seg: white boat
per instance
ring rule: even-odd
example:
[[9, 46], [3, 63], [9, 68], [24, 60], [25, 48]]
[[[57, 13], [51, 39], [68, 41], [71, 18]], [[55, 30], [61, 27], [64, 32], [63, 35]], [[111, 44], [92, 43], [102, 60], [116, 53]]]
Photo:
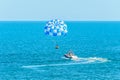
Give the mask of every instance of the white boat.
[[79, 58], [75, 55], [72, 53], [68, 53], [64, 55], [65, 58], [73, 60], [78, 60]]

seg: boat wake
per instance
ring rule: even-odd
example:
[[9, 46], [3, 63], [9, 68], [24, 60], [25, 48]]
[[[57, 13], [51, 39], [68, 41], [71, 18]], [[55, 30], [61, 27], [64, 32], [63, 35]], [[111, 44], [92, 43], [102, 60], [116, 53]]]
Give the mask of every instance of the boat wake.
[[[105, 58], [95, 57], [83, 58], [79, 58], [81, 57], [75, 59], [71, 59], [71, 60], [76, 61], [83, 61], [91, 63], [92, 62], [105, 62], [109, 61], [109, 60]], [[64, 59], [68, 59], [69, 58], [61, 57]]]
[[109, 60], [105, 58], [91, 57], [87, 58], [80, 58], [75, 61], [65, 63], [51, 64], [38, 65], [34, 65], [22, 66], [22, 68], [37, 69], [35, 68], [46, 67], [54, 67], [57, 66], [55, 67], [60, 66], [64, 66], [77, 65], [84, 64], [97, 63], [102, 63], [110, 61]]

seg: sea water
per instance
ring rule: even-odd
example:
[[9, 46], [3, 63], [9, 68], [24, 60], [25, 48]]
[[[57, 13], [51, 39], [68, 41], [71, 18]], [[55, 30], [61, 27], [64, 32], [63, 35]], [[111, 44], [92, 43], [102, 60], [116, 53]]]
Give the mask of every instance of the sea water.
[[[46, 21], [1, 21], [0, 24], [0, 80], [120, 80], [120, 22], [115, 22], [110, 21], [106, 22], [98, 21], [97, 22], [91, 21], [65, 21], [68, 27], [68, 32], [66, 36], [55, 37], [49, 36], [44, 34], [44, 27], [46, 23]], [[80, 58], [77, 61], [66, 59], [62, 56], [70, 50], [71, 50]], [[59, 49], [55, 49], [55, 44], [59, 44]]]

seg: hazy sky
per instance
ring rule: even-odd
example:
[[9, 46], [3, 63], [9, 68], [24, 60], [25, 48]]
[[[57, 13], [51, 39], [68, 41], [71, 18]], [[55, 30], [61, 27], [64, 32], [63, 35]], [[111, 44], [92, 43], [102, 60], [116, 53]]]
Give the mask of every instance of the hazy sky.
[[56, 19], [71, 20], [119, 20], [120, 22], [120, 0], [0, 0], [0, 20], [36, 20], [48, 20], [58, 18]]

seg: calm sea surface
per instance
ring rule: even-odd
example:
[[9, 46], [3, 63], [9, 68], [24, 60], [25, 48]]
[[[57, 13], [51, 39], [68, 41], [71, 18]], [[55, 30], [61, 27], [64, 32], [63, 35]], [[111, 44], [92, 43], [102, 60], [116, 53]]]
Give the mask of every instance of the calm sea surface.
[[[1, 21], [0, 24], [0, 80], [120, 80], [120, 22], [83, 22], [85, 21], [77, 22], [71, 22], [67, 21], [65, 22], [68, 26], [68, 34], [65, 36], [56, 37], [48, 36], [44, 34], [44, 27], [46, 23], [46, 22], [43, 21], [39, 22], [40, 21], [29, 22], [25, 21], [25, 22], [14, 21], [8, 22]], [[74, 61], [63, 58], [63, 56], [68, 50], [71, 50], [82, 60]], [[56, 43], [56, 41], [60, 48], [56, 50], [55, 47]]]

